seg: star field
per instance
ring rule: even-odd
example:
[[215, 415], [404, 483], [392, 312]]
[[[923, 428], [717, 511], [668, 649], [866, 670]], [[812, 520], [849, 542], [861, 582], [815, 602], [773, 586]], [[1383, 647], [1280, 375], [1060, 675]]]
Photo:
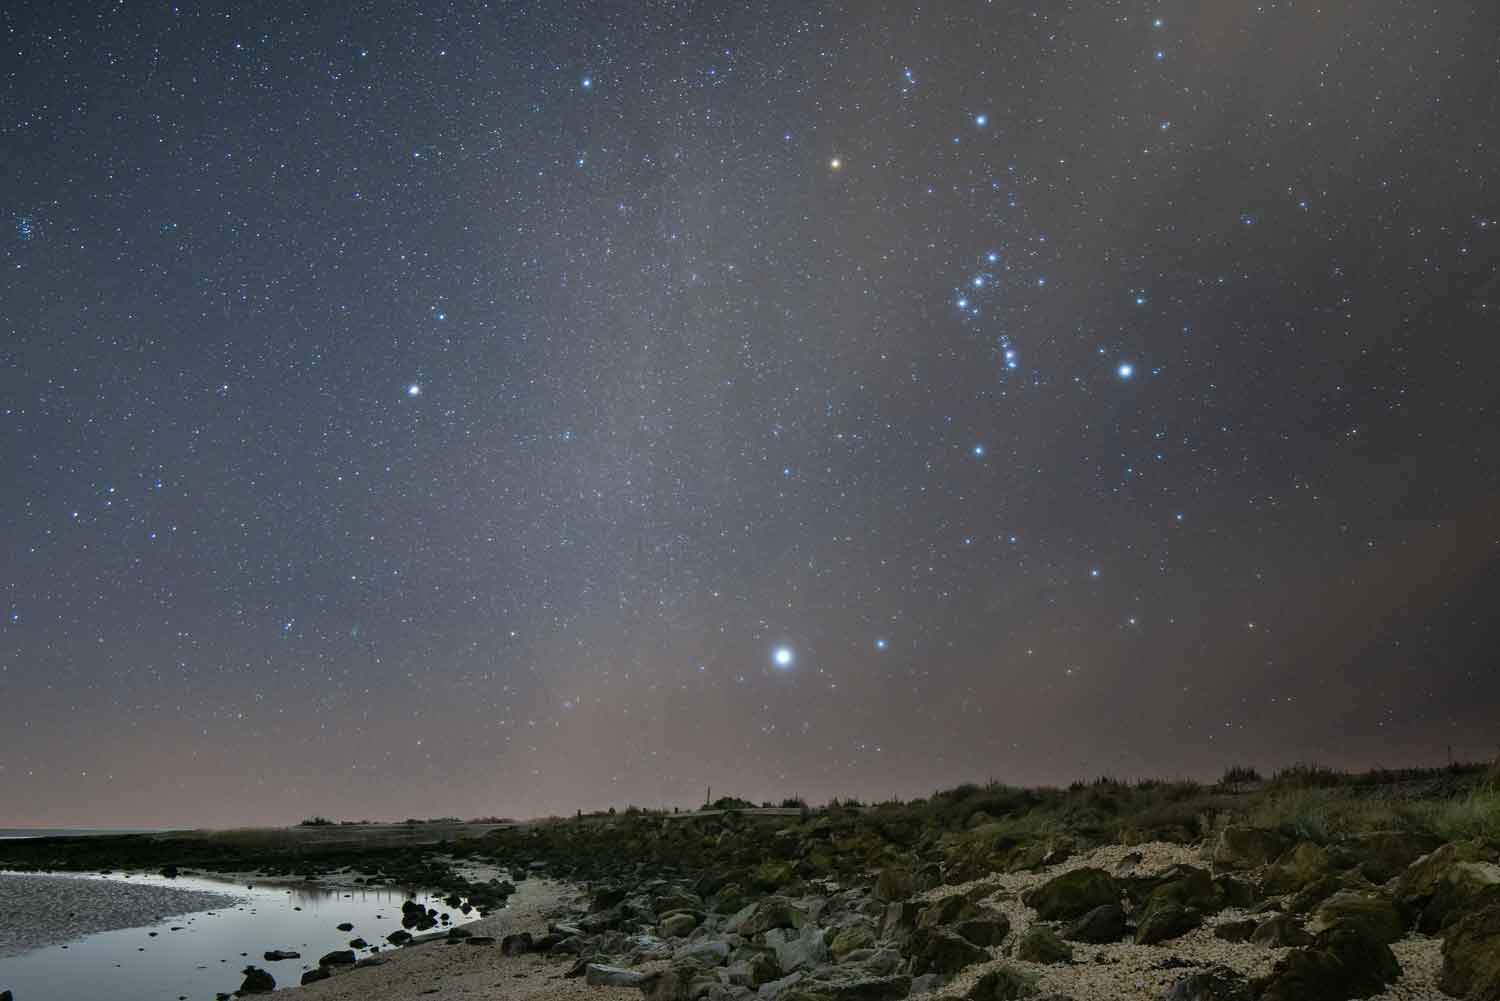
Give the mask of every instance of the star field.
[[0, 10], [0, 694], [0, 824], [228, 824], [336, 817], [570, 813], [579, 806], [695, 804], [705, 787], [753, 798], [916, 795], [969, 778], [1056, 783], [1100, 774], [1216, 776], [1228, 763], [1412, 764], [1494, 754], [1500, 526], [1497, 31], [1484, 5], [1348, 4], [505, 4], [455, 1], [372, 5], [34, 4]]

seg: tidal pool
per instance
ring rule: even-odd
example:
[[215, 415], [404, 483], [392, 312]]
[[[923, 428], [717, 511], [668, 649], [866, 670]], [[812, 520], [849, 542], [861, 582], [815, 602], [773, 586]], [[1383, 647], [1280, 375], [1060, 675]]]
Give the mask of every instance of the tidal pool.
[[[450, 916], [450, 927], [478, 919], [477, 911], [466, 916], [429, 893], [412, 895], [396, 887], [335, 887], [306, 883], [284, 884], [231, 881], [201, 876], [45, 875], [0, 873], [0, 926], [14, 941], [51, 942], [14, 955], [0, 956], [0, 990], [11, 990], [16, 1001], [160, 1001], [177, 998], [207, 1001], [239, 988], [246, 964], [270, 971], [279, 988], [298, 985], [303, 972], [315, 967], [320, 955], [350, 947], [351, 940], [363, 938], [372, 946], [389, 951], [385, 936], [401, 927], [403, 901], [413, 899]], [[58, 943], [64, 932], [39, 926], [48, 918], [87, 922], [86, 907], [103, 893], [124, 902], [140, 901], [131, 926], [93, 932]], [[197, 898], [186, 906], [220, 901], [210, 909], [161, 918], [164, 897], [158, 888], [226, 895], [230, 898]], [[263, 953], [274, 950], [299, 952], [298, 959], [266, 961]], [[29, 910], [25, 903], [41, 896], [46, 906]], [[360, 959], [376, 950], [368, 947], [354, 950]], [[338, 930], [341, 923], [353, 924], [351, 931]]]

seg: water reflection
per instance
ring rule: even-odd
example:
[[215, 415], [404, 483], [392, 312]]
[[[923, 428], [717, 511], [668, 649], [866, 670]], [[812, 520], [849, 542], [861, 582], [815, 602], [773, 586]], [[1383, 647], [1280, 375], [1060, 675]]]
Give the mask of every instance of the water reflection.
[[[413, 897], [397, 887], [335, 887], [303, 882], [287, 884], [236, 882], [215, 877], [110, 876], [77, 877], [229, 893], [240, 899], [234, 906], [179, 916], [137, 927], [97, 933], [65, 944], [46, 947], [0, 960], [0, 990], [11, 989], [17, 1001], [92, 1001], [103, 996], [120, 1001], [152, 1001], [178, 997], [212, 999], [217, 993], [234, 991], [241, 982], [240, 971], [249, 963], [270, 971], [279, 988], [297, 985], [303, 972], [315, 968], [319, 957], [362, 938], [369, 944], [353, 949], [359, 959], [390, 947], [385, 937], [402, 926], [401, 903]], [[476, 920], [477, 911], [466, 915], [438, 897], [420, 893], [414, 898], [426, 907], [448, 914], [451, 921], [440, 929]], [[267, 962], [263, 954], [272, 950], [294, 951], [300, 958]], [[349, 931], [338, 930], [339, 924], [353, 925]]]

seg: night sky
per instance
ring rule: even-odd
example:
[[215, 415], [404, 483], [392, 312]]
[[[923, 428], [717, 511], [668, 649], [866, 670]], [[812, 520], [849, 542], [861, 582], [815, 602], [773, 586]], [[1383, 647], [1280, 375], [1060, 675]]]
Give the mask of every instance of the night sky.
[[1227, 764], [1400, 765], [1492, 756], [1500, 742], [1500, 90], [1496, 14], [1489, 3], [977, 3], [192, 3], [72, 1], [0, 9], [0, 824], [233, 824], [333, 817], [536, 815], [617, 805], [696, 805], [704, 795], [910, 797], [967, 779], [1054, 784], [1100, 775], [1216, 777]]

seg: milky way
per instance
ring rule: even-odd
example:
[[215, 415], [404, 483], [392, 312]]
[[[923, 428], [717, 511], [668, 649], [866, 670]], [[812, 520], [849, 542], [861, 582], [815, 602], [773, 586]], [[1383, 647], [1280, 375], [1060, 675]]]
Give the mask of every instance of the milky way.
[[0, 823], [226, 824], [334, 817], [571, 813], [575, 807], [695, 804], [707, 788], [752, 798], [913, 795], [970, 778], [1055, 783], [1103, 774], [1216, 776], [1228, 763], [1412, 764], [1495, 753], [1500, 461], [1497, 30], [1484, 5], [1332, 4], [453, 3], [426, 4], [25, 4], [0, 11], [0, 608]]

